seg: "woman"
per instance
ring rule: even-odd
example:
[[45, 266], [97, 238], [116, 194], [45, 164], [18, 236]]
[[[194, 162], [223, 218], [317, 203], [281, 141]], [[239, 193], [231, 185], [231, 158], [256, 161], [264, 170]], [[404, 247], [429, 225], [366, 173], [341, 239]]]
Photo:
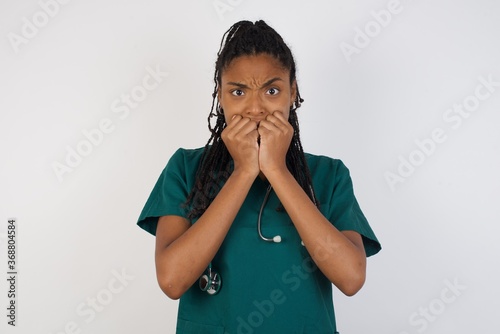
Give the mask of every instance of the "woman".
[[295, 63], [290, 50], [278, 33], [262, 21], [255, 22], [241, 21], [232, 26], [223, 37], [216, 64], [212, 110], [209, 117], [209, 128], [212, 135], [205, 147], [198, 149], [179, 149], [169, 161], [152, 192], [139, 218], [138, 225], [156, 236], [156, 268], [159, 285], [168, 297], [180, 300], [176, 333], [337, 333], [332, 298], [332, 283], [346, 295], [354, 295], [365, 283], [366, 257], [379, 252], [380, 245], [362, 213], [354, 196], [349, 172], [340, 160], [304, 153], [300, 141], [296, 110], [302, 102], [297, 84]]

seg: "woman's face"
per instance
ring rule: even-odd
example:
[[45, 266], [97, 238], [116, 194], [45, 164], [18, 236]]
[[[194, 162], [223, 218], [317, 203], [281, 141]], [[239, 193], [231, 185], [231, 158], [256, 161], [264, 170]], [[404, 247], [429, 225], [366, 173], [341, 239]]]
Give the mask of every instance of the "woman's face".
[[229, 123], [234, 115], [240, 115], [259, 122], [269, 114], [279, 111], [288, 119], [290, 107], [292, 106], [296, 96], [296, 85], [295, 81], [290, 86], [290, 74], [288, 70], [284, 69], [280, 62], [270, 55], [266, 54], [259, 54], [250, 56], [241, 56], [234, 59], [222, 73], [221, 78], [221, 85], [218, 94], [219, 102], [224, 111], [226, 124]]

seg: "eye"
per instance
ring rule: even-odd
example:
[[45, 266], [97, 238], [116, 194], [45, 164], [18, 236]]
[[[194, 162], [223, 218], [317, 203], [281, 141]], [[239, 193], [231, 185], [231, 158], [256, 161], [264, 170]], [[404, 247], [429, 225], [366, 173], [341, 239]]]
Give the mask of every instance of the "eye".
[[266, 93], [266, 94], [273, 95], [277, 95], [280, 91], [279, 89], [275, 88], [270, 88]]
[[231, 93], [232, 95], [237, 96], [243, 96], [244, 94], [244, 92], [242, 90], [238, 89], [234, 90]]

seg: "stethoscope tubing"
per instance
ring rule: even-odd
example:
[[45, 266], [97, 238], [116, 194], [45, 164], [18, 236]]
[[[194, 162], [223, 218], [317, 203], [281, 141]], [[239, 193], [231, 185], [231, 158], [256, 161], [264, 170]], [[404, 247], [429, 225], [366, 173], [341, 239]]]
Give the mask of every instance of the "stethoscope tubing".
[[261, 206], [259, 214], [258, 219], [257, 227], [258, 233], [261, 239], [265, 241], [271, 242], [274, 240], [273, 239], [265, 237], [262, 235], [261, 226], [261, 220], [264, 208], [267, 202], [270, 195], [271, 189], [272, 191], [272, 187], [273, 186], [269, 185], [266, 192], [263, 202]]
[[[199, 281], [200, 289], [206, 292], [211, 295], [217, 294], [220, 289], [222, 281], [221, 282], [221, 277], [217, 272], [213, 270], [211, 261], [207, 269], [208, 273], [201, 276]], [[267, 204], [270, 194], [272, 190], [272, 186], [269, 184], [261, 206], [259, 212], [257, 224], [257, 228], [259, 237], [264, 241], [268, 242], [281, 243], [281, 236], [277, 235], [272, 238], [268, 238], [263, 235], [261, 229], [262, 219], [262, 215], [266, 204]], [[302, 247], [305, 244], [301, 241]], [[316, 200], [314, 197], [314, 203]]]

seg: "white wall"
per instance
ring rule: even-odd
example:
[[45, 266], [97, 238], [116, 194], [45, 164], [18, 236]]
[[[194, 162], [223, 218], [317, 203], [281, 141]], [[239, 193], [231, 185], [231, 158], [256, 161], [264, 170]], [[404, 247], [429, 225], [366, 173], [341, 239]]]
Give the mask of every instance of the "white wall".
[[[0, 6], [0, 92], [0, 183], [0, 268], [6, 268], [7, 218], [18, 219], [18, 267], [17, 330], [7, 325], [7, 280], [0, 280], [1, 333], [174, 333], [177, 303], [164, 296], [156, 284], [153, 256], [154, 238], [134, 225], [142, 207], [167, 160], [178, 147], [199, 147], [209, 138], [206, 123], [211, 101], [213, 65], [222, 34], [238, 19], [264, 19], [283, 36], [296, 54], [300, 91], [306, 100], [299, 112], [304, 146], [310, 152], [341, 158], [350, 169], [359, 201], [382, 243], [383, 251], [369, 260], [367, 284], [357, 296], [348, 299], [335, 291], [338, 325], [341, 333], [413, 334], [418, 333], [496, 333], [500, 289], [498, 283], [500, 168], [500, 45], [500, 3], [494, 0], [292, 1], [230, 0], [210, 1], [73, 1], [55, 6], [55, 0], [1, 2]], [[159, 82], [135, 108], [126, 113], [121, 94], [140, 93], [142, 81], [152, 70], [160, 70]], [[58, 179], [52, 164], [64, 164], [70, 149], [88, 150], [86, 155]], [[83, 133], [100, 126], [108, 132], [89, 146]], [[389, 7], [393, 14], [382, 26], [374, 18]], [[448, 109], [465, 104], [464, 117]], [[368, 30], [372, 37], [364, 40], [357, 29]], [[401, 159], [411, 160], [417, 167], [402, 166]], [[493, 81], [489, 90], [482, 86], [482, 80]], [[426, 143], [424, 154], [415, 141]], [[33, 21], [41, 27], [29, 29]], [[394, 183], [386, 181], [389, 172]]]

